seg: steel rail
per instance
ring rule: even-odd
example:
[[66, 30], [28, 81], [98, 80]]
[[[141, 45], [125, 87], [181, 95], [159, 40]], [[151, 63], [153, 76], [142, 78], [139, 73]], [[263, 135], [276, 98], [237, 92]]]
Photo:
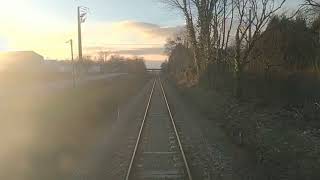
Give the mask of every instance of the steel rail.
[[178, 133], [174, 119], [172, 115], [171, 111], [167, 98], [166, 94], [161, 81], [159, 77], [159, 79], [160, 84], [162, 91], [162, 92], [167, 108], [172, 124], [173, 128], [175, 132], [176, 138], [178, 142], [179, 146], [179, 148], [181, 152], [185, 166], [187, 172], [188, 178], [190, 180], [192, 180], [192, 177], [190, 169], [186, 158], [185, 153], [183, 149], [181, 141]]
[[126, 176], [125, 180], [129, 180], [129, 179], [131, 172], [133, 164], [137, 151], [139, 144], [141, 138], [142, 132], [143, 131], [146, 119], [149, 109], [151, 102], [151, 101], [153, 94], [156, 82], [156, 80], [154, 80], [153, 85], [151, 92], [149, 96], [148, 103], [146, 107], [142, 123], [141, 124], [141, 125], [138, 136], [133, 153], [131, 159]]

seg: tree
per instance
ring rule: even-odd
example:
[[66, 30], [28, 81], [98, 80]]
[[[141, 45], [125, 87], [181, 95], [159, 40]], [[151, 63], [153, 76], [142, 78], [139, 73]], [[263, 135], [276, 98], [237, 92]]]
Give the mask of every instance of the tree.
[[234, 0], [161, 0], [172, 7], [176, 8], [182, 12], [185, 18], [186, 22], [186, 26], [188, 37], [191, 47], [193, 53], [194, 61], [194, 65], [196, 72], [198, 78], [206, 68], [209, 63], [218, 60], [223, 57], [219, 55], [220, 50], [228, 48], [230, 34], [233, 23], [233, 12], [234, 8], [233, 3]]
[[296, 71], [301, 71], [307, 69], [317, 68], [318, 62], [317, 53], [319, 45], [318, 37], [319, 37], [318, 33], [315, 33], [312, 27], [308, 27], [305, 19], [298, 18], [294, 19], [284, 16], [280, 17], [276, 16], [272, 18], [265, 31], [261, 34], [261, 38], [257, 41], [256, 46], [254, 49], [255, 53], [260, 55], [254, 59], [260, 59], [252, 61], [259, 61], [255, 63], [263, 64], [265, 70], [269, 71], [272, 68], [281, 68], [284, 70], [293, 72]]
[[319, 1], [311, 0], [304, 0], [304, 3], [302, 5], [310, 6], [320, 8], [320, 2]]
[[238, 22], [236, 29], [235, 40], [235, 57], [237, 81], [236, 88], [236, 96], [239, 97], [242, 95], [242, 82], [244, 69], [246, 65], [250, 62], [249, 56], [253, 49], [262, 32], [274, 14], [276, 12], [283, 6], [286, 0], [281, 0], [280, 4], [278, 5], [275, 4], [275, 0], [235, 0], [235, 6], [237, 14]]
[[297, 11], [293, 14], [291, 18], [297, 17], [301, 18], [302, 17], [308, 20], [309, 22], [309, 23], [314, 21], [319, 17], [320, 13], [320, 3], [319, 1], [311, 0], [303, 0], [303, 3], [301, 3]]
[[173, 50], [177, 45], [182, 43], [182, 39], [179, 37], [174, 38], [176, 39], [169, 38], [167, 39], [165, 44], [164, 47], [164, 52], [166, 55], [170, 55]]
[[103, 63], [106, 62], [108, 57], [111, 53], [110, 51], [100, 51], [99, 50], [98, 55], [99, 60], [103, 62]]
[[[200, 71], [200, 67], [201, 61], [199, 49], [200, 51], [200, 49], [198, 45], [197, 36], [195, 26], [195, 21], [194, 19], [198, 17], [198, 21], [196, 22], [205, 22], [205, 20], [199, 20], [204, 17], [200, 15], [196, 17], [193, 10], [196, 4], [198, 4], [199, 6], [200, 1], [198, 0], [192, 1], [194, 0], [164, 0], [165, 3], [180, 10], [184, 15], [186, 23], [186, 27], [188, 35], [188, 38], [190, 42], [193, 51], [194, 59], [194, 65], [198, 75], [199, 75]], [[196, 12], [199, 12], [200, 5], [199, 7], [198, 5], [198, 11]], [[203, 32], [200, 34], [203, 34], [204, 30], [200, 31]], [[201, 4], [205, 4], [202, 1], [201, 2]], [[210, 1], [213, 2], [213, 0]]]
[[109, 68], [111, 68], [111, 71], [116, 72], [114, 71], [120, 72], [139, 73], [143, 73], [147, 70], [146, 69], [145, 61], [143, 57], [136, 56], [132, 57], [126, 57], [119, 55], [116, 54], [111, 56], [109, 61], [107, 63]]
[[[244, 70], [247, 65], [250, 61], [250, 55], [257, 41], [275, 13], [283, 6], [286, 0], [281, 0], [278, 4], [276, 0], [163, 0], [168, 4], [180, 10], [184, 15], [186, 22], [186, 27], [193, 54], [194, 64], [198, 77], [208, 70], [208, 65], [213, 64], [218, 65], [222, 62], [235, 65], [235, 70], [237, 79], [236, 90], [236, 95], [241, 96], [242, 92], [241, 83]], [[231, 51], [229, 47], [231, 37], [234, 37], [234, 53], [227, 53]], [[219, 70], [219, 65], [215, 68], [211, 68], [214, 69]]]

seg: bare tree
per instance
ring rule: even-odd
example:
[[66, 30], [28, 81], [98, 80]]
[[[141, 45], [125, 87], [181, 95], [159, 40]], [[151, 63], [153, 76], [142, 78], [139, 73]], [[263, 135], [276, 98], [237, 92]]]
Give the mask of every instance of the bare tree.
[[261, 34], [272, 17], [284, 4], [286, 0], [161, 0], [163, 1], [171, 6], [180, 10], [185, 17], [188, 36], [194, 56], [194, 63], [198, 76], [205, 70], [207, 69], [207, 65], [213, 62], [217, 62], [218, 63], [226, 59], [226, 52], [229, 46], [231, 36], [234, 37], [235, 47], [235, 52], [232, 57], [235, 62], [235, 68], [238, 80], [236, 93], [239, 95], [241, 94], [241, 78], [245, 67], [250, 61], [250, 54]]
[[178, 36], [174, 38], [169, 38], [167, 39], [165, 44], [164, 47], [164, 52], [166, 55], [170, 55], [175, 48], [178, 44], [183, 44], [183, 42], [182, 38], [181, 38]]
[[315, 7], [320, 8], [320, 2], [315, 0], [304, 0], [304, 3], [301, 5], [311, 6]]
[[229, 46], [231, 31], [233, 29], [234, 25], [234, 0], [219, 0], [217, 4], [216, 5], [214, 12], [214, 21], [212, 22], [212, 26], [214, 26], [216, 30], [215, 33], [217, 33], [216, 38], [212, 38], [212, 41], [213, 45], [211, 46], [211, 50], [216, 52], [217, 53], [211, 52], [211, 54], [215, 54], [215, 58], [214, 60], [219, 63], [219, 62], [223, 61], [226, 57], [225, 53]]
[[237, 96], [241, 96], [242, 92], [241, 84], [243, 73], [245, 67], [250, 61], [249, 57], [257, 41], [260, 37], [261, 33], [272, 17], [284, 4], [286, 0], [282, 0], [277, 6], [275, 0], [235, 0], [235, 5], [238, 22], [236, 30], [235, 39], [235, 54], [236, 72], [238, 81], [237, 85], [236, 94]]
[[185, 18], [186, 23], [186, 27], [188, 35], [188, 36], [194, 56], [194, 63], [197, 74], [199, 75], [200, 71], [200, 64], [201, 58], [200, 60], [200, 55], [197, 38], [195, 26], [195, 20], [196, 16], [194, 16], [194, 11], [193, 11], [195, 4], [199, 2], [199, 0], [194, 0], [196, 1], [190, 0], [164, 0], [162, 1], [172, 7], [179, 9], [183, 14]]
[[182, 12], [185, 18], [186, 22], [186, 26], [188, 37], [194, 56], [194, 63], [198, 76], [200, 75], [202, 71], [206, 69], [207, 64], [211, 62], [221, 58], [222, 57], [218, 55], [219, 49], [224, 49], [228, 47], [230, 34], [233, 23], [233, 8], [233, 0], [161, 0], [172, 7], [176, 8]]
[[99, 50], [98, 55], [99, 60], [103, 62], [104, 64], [106, 62], [108, 57], [111, 53], [110, 51], [100, 51]]
[[310, 22], [312, 23], [314, 21], [320, 16], [320, 1], [318, 0], [317, 1], [313, 0], [303, 0], [303, 2], [304, 3], [300, 4], [300, 7], [293, 16], [293, 17], [300, 16], [304, 17], [306, 19]]

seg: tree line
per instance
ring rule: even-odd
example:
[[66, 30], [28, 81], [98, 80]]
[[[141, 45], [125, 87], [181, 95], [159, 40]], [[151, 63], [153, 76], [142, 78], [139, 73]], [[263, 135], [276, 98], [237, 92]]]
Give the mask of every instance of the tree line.
[[97, 52], [97, 56], [84, 56], [81, 62], [77, 60], [77, 66], [78, 68], [82, 67], [83, 71], [87, 72], [89, 68], [93, 65], [99, 66], [101, 72], [121, 72], [138, 73], [142, 73], [146, 72], [146, 68], [145, 61], [143, 57], [136, 56], [132, 57], [127, 57], [115, 54], [111, 54], [111, 52], [103, 51]]
[[[283, 7], [287, 0], [162, 0], [167, 4], [176, 9], [183, 14], [186, 22], [186, 30], [183, 36], [168, 40], [165, 48], [170, 58], [168, 64], [163, 66], [169, 66], [170, 71], [184, 81], [193, 84], [199, 84], [204, 83], [211, 88], [219, 89], [222, 86], [229, 86], [235, 96], [240, 98], [244, 96], [250, 88], [247, 86], [255, 86], [263, 81], [266, 87], [271, 82], [286, 80], [287, 84], [292, 84], [294, 80], [299, 79], [301, 74], [305, 76], [314, 76], [319, 71], [320, 25], [320, 5], [319, 1], [311, 0], [302, 0], [298, 10], [291, 14], [283, 12]], [[184, 60], [178, 56], [186, 56], [190, 57]], [[251, 81], [252, 77], [256, 78], [257, 83]], [[183, 61], [179, 63], [174, 63], [174, 61]], [[181, 67], [181, 63], [186, 64]]]
[[289, 13], [284, 10], [285, 0], [162, 0], [169, 5], [177, 9], [184, 15], [186, 22], [185, 32], [181, 33], [176, 37], [169, 39], [165, 46], [165, 52], [169, 57], [167, 62], [162, 64], [162, 68], [178, 85], [183, 84], [178, 89], [209, 119], [218, 124], [236, 144], [250, 152], [250, 156], [255, 160], [254, 165], [263, 169], [262, 178], [243, 177], [248, 179], [319, 179], [319, 157], [320, 81], [320, 0], [300, 0], [300, 5], [297, 9]]

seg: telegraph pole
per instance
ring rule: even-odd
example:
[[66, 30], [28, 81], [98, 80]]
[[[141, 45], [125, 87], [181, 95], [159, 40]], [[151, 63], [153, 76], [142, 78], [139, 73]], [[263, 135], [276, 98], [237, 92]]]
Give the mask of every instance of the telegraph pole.
[[82, 46], [81, 31], [81, 25], [82, 21], [81, 18], [81, 14], [80, 10], [81, 12], [81, 8], [82, 7], [78, 6], [78, 40], [79, 56], [79, 61], [82, 61]]
[[81, 6], [79, 6], [77, 7], [77, 11], [78, 27], [78, 49], [79, 57], [79, 61], [82, 62], [82, 43], [81, 30], [81, 26], [82, 20], [81, 15], [82, 17], [81, 12]]
[[82, 39], [81, 28], [81, 24], [85, 22], [86, 18], [86, 15], [89, 9], [89, 8], [82, 6], [78, 6], [77, 9], [77, 13], [78, 29], [78, 48], [79, 58], [81, 73], [82, 71], [82, 65], [83, 61], [82, 52]]

